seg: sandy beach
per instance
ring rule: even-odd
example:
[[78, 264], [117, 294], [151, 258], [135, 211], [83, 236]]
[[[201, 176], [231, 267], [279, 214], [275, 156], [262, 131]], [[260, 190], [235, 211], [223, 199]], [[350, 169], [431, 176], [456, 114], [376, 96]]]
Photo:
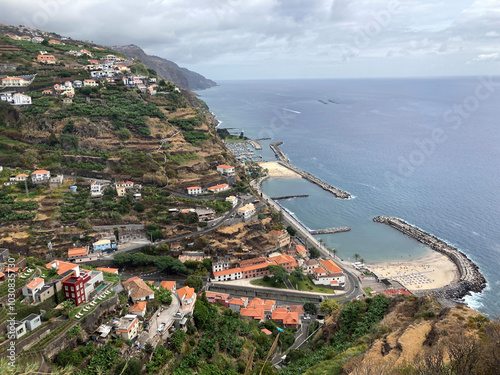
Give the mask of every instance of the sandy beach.
[[437, 252], [433, 252], [424, 257], [407, 261], [389, 262], [382, 262], [367, 266], [382, 276], [395, 280], [405, 286], [408, 290], [413, 291], [425, 290], [439, 288], [446, 286], [457, 280], [458, 280], [458, 271], [456, 265], [447, 257]]
[[300, 175], [277, 162], [262, 162], [264, 163], [259, 163], [259, 166], [263, 168], [268, 170], [268, 174], [270, 177], [277, 178], [281, 177], [282, 178], [302, 178]]

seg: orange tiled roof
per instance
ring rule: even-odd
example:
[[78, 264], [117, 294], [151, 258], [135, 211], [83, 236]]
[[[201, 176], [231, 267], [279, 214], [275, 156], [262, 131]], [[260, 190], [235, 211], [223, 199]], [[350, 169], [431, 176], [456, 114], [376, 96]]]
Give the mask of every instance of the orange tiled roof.
[[290, 305], [289, 308], [290, 312], [297, 312], [299, 314], [304, 314], [304, 310], [302, 305]]
[[98, 267], [97, 270], [100, 271], [115, 274], [113, 273], [117, 273], [119, 270], [120, 269], [112, 268], [102, 267]]
[[332, 260], [323, 260], [319, 262], [331, 273], [339, 272], [343, 272], [341, 268], [335, 264]]
[[187, 190], [201, 189], [201, 187], [199, 186], [194, 186], [190, 187], [187, 187]]
[[300, 253], [307, 252], [307, 251], [304, 246], [300, 245], [296, 245], [296, 251]]
[[257, 308], [250, 308], [246, 307], [248, 308], [241, 308], [240, 313], [243, 317], [244, 316], [250, 317], [257, 320], [261, 320], [265, 318], [265, 313], [264, 308], [261, 307]]
[[160, 286], [170, 291], [172, 291], [172, 290], [176, 284], [176, 281], [161, 281]]
[[234, 268], [230, 269], [219, 271], [214, 272], [214, 277], [221, 276], [235, 273], [242, 272], [242, 269], [240, 268]]
[[209, 187], [208, 190], [213, 190], [220, 189], [226, 187], [228, 187], [228, 184], [224, 183], [225, 184], [221, 184]]
[[19, 271], [19, 267], [9, 267], [5, 269], [5, 272], [17, 272]]
[[245, 305], [246, 299], [243, 298], [245, 297], [240, 297], [242, 298], [233, 298], [229, 300], [229, 304], [243, 306]]
[[122, 283], [126, 290], [130, 289], [130, 295], [133, 300], [141, 299], [154, 294], [150, 287], [141, 279], [137, 277], [132, 277]]
[[210, 298], [222, 300], [226, 301], [229, 300], [230, 294], [224, 293], [215, 292], [211, 291], [206, 291], [205, 294], [207, 298]]
[[312, 269], [312, 272], [319, 274], [317, 275], [327, 274], [326, 270], [320, 267], [317, 267]]
[[34, 289], [35, 288], [44, 282], [44, 279], [40, 278], [35, 278], [28, 284], [27, 285], [30, 289]]
[[47, 269], [52, 269], [52, 265], [56, 265], [57, 270], [58, 274], [59, 275], [63, 274], [70, 270], [77, 268], [79, 266], [72, 263], [62, 261], [58, 260], [53, 260], [55, 261], [50, 262], [45, 265]]
[[86, 247], [80, 247], [82, 248], [77, 248], [69, 249], [68, 252], [68, 257], [72, 257], [83, 256], [88, 254], [88, 251]]
[[220, 165], [216, 168], [229, 169], [233, 169], [234, 167], [227, 165], [226, 165], [222, 164], [224, 165]]
[[141, 312], [145, 310], [147, 303], [146, 301], [138, 301], [131, 307], [130, 311], [133, 312]]
[[177, 293], [181, 299], [191, 299], [194, 294], [194, 288], [188, 287], [190, 286], [186, 286], [182, 288], [176, 290]]
[[32, 173], [32, 174], [36, 175], [37, 174], [46, 174], [50, 172], [46, 170], [37, 170]]
[[260, 330], [262, 331], [262, 332], [269, 336], [270, 334], [271, 336], [272, 332], [265, 328]]

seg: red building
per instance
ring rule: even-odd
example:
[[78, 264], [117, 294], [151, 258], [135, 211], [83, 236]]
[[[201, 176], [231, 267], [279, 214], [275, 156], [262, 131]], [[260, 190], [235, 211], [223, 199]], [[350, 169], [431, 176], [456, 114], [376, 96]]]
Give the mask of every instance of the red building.
[[62, 283], [65, 297], [65, 299], [72, 299], [77, 307], [82, 303], [86, 301], [85, 283], [90, 280], [90, 274], [86, 274], [83, 276], [73, 276], [68, 279]]

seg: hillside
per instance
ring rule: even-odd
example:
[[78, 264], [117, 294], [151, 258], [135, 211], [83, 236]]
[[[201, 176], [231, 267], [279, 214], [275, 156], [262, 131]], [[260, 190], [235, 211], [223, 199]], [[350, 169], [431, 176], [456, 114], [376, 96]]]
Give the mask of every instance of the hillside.
[[[56, 34], [2, 26], [1, 31], [10, 36], [0, 35], [0, 70], [5, 69], [1, 78], [12, 76], [25, 80], [26, 85], [22, 87], [3, 87], [0, 93], [0, 166], [4, 167], [0, 175], [0, 183], [9, 183], [11, 177], [39, 169], [50, 171], [52, 175], [64, 175], [65, 179], [73, 179], [56, 188], [28, 185], [30, 197], [26, 197], [24, 183], [2, 187], [1, 194], [2, 213], [0, 217], [3, 235], [0, 244], [13, 250], [39, 252], [52, 240], [62, 248], [78, 238], [89, 240], [89, 228], [93, 225], [126, 224], [143, 223], [165, 227], [183, 220], [187, 224], [190, 220], [172, 215], [162, 199], [169, 199], [170, 192], [159, 190], [164, 187], [176, 191], [192, 185], [214, 186], [222, 181], [215, 169], [216, 164], [233, 162], [214, 129], [215, 120], [204, 103], [191, 92], [159, 77], [156, 71], [105, 47], [60, 37]], [[148, 188], [142, 192], [144, 203], [137, 206], [132, 199], [119, 200], [118, 206], [113, 193], [102, 203], [83, 204], [89, 195], [90, 179], [103, 179], [108, 181], [131, 180]], [[7, 101], [20, 92], [32, 102], [17, 106]], [[82, 190], [77, 197], [65, 195], [72, 184]], [[42, 43], [34, 43], [31, 38], [41, 34]], [[50, 57], [51, 63], [39, 61], [40, 56]], [[26, 40], [16, 39], [28, 33]], [[185, 204], [192, 207], [197, 204], [189, 201]], [[60, 231], [62, 224], [71, 228]], [[175, 207], [180, 202], [171, 202]]]
[[214, 81], [208, 79], [197, 73], [181, 67], [173, 62], [160, 57], [147, 55], [141, 48], [135, 45], [127, 45], [123, 46], [111, 46], [112, 49], [129, 57], [141, 60], [147, 67], [155, 70], [160, 77], [172, 82], [182, 88], [194, 90], [206, 89], [217, 85]]

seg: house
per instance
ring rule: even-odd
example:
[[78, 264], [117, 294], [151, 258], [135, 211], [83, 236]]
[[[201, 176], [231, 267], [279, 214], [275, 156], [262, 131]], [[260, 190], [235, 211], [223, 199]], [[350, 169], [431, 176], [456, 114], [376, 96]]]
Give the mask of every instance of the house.
[[231, 264], [229, 259], [227, 258], [222, 258], [212, 262], [212, 272], [216, 272], [224, 270], [229, 269]]
[[41, 290], [45, 284], [43, 278], [35, 278], [32, 280], [26, 285], [22, 288], [22, 294], [30, 301], [36, 301], [36, 300], [35, 296], [37, 292]]
[[131, 189], [134, 187], [134, 182], [130, 181], [118, 181], [120, 182], [116, 182], [115, 186], [118, 187], [120, 187], [126, 189], [126, 190]]
[[50, 44], [58, 45], [62, 45], [65, 44], [57, 40], [51, 39], [52, 40], [48, 40], [49, 45]]
[[249, 301], [248, 298], [244, 297], [241, 297], [237, 298], [231, 298], [229, 301], [229, 308], [234, 311], [240, 312], [241, 308], [243, 308], [247, 307]]
[[278, 308], [273, 311], [272, 315], [272, 319], [274, 322], [283, 324], [286, 328], [293, 328], [297, 327], [300, 323], [299, 314], [296, 312], [290, 312], [289, 313], [288, 308], [284, 307], [282, 308]]
[[185, 311], [191, 312], [193, 310], [195, 302], [196, 302], [196, 294], [194, 290], [195, 289], [188, 286], [184, 287], [176, 290], [177, 295], [181, 301], [181, 305]]
[[42, 95], [53, 95], [54, 93], [54, 91], [52, 90], [46, 89], [48, 90], [43, 90], [42, 93]]
[[93, 243], [93, 248], [94, 252], [99, 252], [111, 250], [116, 250], [117, 246], [115, 242], [110, 240], [100, 240]]
[[242, 273], [241, 268], [237, 267], [239, 268], [233, 268], [220, 271], [217, 271], [213, 273], [214, 277], [211, 281], [228, 281], [237, 280], [242, 278]]
[[334, 288], [343, 288], [345, 285], [345, 276], [342, 269], [331, 260], [320, 260], [319, 263], [319, 267], [313, 268], [311, 272], [313, 276], [313, 280], [312, 280], [315, 285], [325, 285], [330, 286]]
[[32, 331], [41, 325], [41, 320], [40, 315], [38, 315], [33, 313], [31, 314], [22, 320], [23, 322], [24, 320], [27, 329], [31, 331]]
[[256, 297], [248, 303], [247, 308], [257, 308], [255, 309], [261, 308], [263, 309], [265, 313], [270, 314], [274, 311], [276, 303], [276, 301], [272, 300], [263, 300], [260, 298]]
[[61, 275], [69, 271], [74, 271], [78, 276], [80, 273], [79, 266], [72, 263], [62, 261], [58, 260], [54, 260], [54, 261], [48, 263], [44, 266], [48, 269], [57, 269], [57, 270], [58, 275]]
[[265, 319], [265, 312], [263, 308], [261, 307], [255, 308], [251, 308], [247, 307], [245, 308], [241, 308], [240, 313], [243, 316], [249, 317], [254, 319], [260, 321]]
[[139, 320], [137, 315], [126, 315], [115, 322], [116, 328], [116, 334], [121, 337], [125, 341], [134, 339], [138, 335], [139, 325]]
[[209, 302], [213, 304], [217, 302], [221, 303], [224, 307], [229, 307], [230, 294], [210, 291], [206, 291], [205, 294], [208, 301]]
[[29, 176], [27, 174], [21, 173], [10, 179], [11, 181], [15, 181], [18, 182], [27, 180], [27, 179]]
[[31, 37], [29, 36], [22, 36], [21, 35], [20, 40], [25, 41], [31, 41]]
[[319, 267], [319, 260], [315, 259], [310, 259], [306, 261], [305, 261], [302, 267], [304, 272], [311, 273], [312, 273], [312, 269]]
[[296, 245], [296, 251], [297, 255], [301, 258], [305, 258], [307, 255], [307, 251], [303, 245]]
[[79, 80], [75, 80], [73, 83], [73, 87], [75, 88], [79, 88], [83, 87], [83, 82]]
[[43, 42], [44, 38], [40, 37], [34, 37], [30, 40], [34, 43], [39, 43], [39, 44]]
[[286, 254], [282, 254], [280, 255], [267, 258], [270, 263], [275, 263], [280, 266], [284, 267], [287, 272], [291, 272], [295, 270], [295, 269], [298, 265], [296, 261], [292, 256]]
[[133, 302], [140, 301], [145, 301], [149, 299], [154, 299], [154, 292], [143, 280], [136, 276], [134, 276], [123, 282], [122, 283], [123, 287], [128, 293]]
[[238, 201], [237, 197], [233, 196], [226, 197], [226, 201], [231, 203], [234, 208], [237, 205]]
[[197, 214], [198, 221], [204, 221], [213, 220], [215, 217], [215, 211], [211, 209], [206, 209], [198, 208], [195, 210], [196, 216]]
[[31, 105], [32, 103], [31, 97], [30, 96], [18, 93], [16, 93], [12, 95], [13, 101], [13, 105]]
[[144, 318], [146, 313], [146, 309], [147, 303], [146, 301], [138, 301], [130, 308], [130, 312], [133, 314], [137, 315]]
[[55, 283], [52, 283], [45, 285], [39, 290], [35, 293], [35, 302], [37, 303], [41, 303], [52, 297], [55, 293]]
[[174, 293], [176, 292], [176, 281], [161, 281], [159, 285], [163, 288], [164, 288]]
[[90, 189], [90, 193], [92, 197], [97, 197], [102, 196], [103, 192], [102, 191], [102, 185], [97, 181], [93, 181], [91, 184]]
[[24, 79], [20, 77], [7, 77], [1, 79], [1, 86], [4, 87], [24, 87], [28, 86], [31, 82]]
[[36, 170], [31, 174], [31, 178], [33, 183], [41, 183], [49, 180], [50, 178], [50, 171], [44, 170]]
[[88, 248], [89, 247], [81, 247], [79, 248], [73, 248], [68, 250], [68, 259], [73, 260], [77, 259], [78, 258], [87, 257], [89, 253]]
[[273, 230], [269, 232], [269, 242], [272, 244], [281, 248], [288, 246], [290, 244], [291, 240], [289, 233], [285, 230], [280, 231], [276, 230]]
[[272, 332], [269, 330], [265, 328], [263, 328], [262, 330], [261, 328], [261, 332], [262, 332], [268, 336], [272, 335]]
[[202, 193], [202, 188], [199, 186], [194, 186], [190, 187], [187, 187], [187, 194], [192, 195], [197, 195]]
[[76, 306], [78, 306], [87, 300], [87, 296], [85, 292], [85, 286], [84, 286], [86, 279], [84, 276], [73, 276], [63, 282], [63, 287], [65, 299], [69, 299], [73, 300]]
[[225, 191], [229, 189], [229, 185], [225, 183], [223, 184], [221, 184], [213, 186], [207, 188], [208, 191], [215, 193], [217, 193]]
[[56, 60], [54, 56], [52, 55], [45, 54], [41, 54], [37, 56], [37, 62], [45, 64], [55, 64], [56, 62]]
[[304, 309], [302, 305], [290, 305], [289, 307], [289, 311], [292, 312], [296, 312], [299, 316], [299, 318], [303, 316], [305, 312], [304, 313]]
[[233, 176], [235, 172], [235, 168], [233, 166], [225, 165], [224, 164], [222, 165], [217, 166], [217, 172], [225, 176]]
[[255, 214], [255, 206], [251, 203], [249, 203], [241, 207], [236, 211], [238, 211], [238, 215], [242, 217], [245, 220], [249, 219], [249, 218]]
[[119, 269], [113, 268], [101, 267], [97, 267], [96, 270], [107, 273], [119, 275], [118, 274]]
[[92, 79], [85, 79], [83, 82], [83, 86], [86, 87], [94, 87], [98, 86], [98, 85], [97, 81], [96, 81]]
[[24, 321], [18, 322], [16, 321], [14, 324], [14, 329], [13, 333], [9, 328], [9, 334], [13, 334], [16, 340], [23, 336], [27, 333], [26, 327], [26, 323]]

